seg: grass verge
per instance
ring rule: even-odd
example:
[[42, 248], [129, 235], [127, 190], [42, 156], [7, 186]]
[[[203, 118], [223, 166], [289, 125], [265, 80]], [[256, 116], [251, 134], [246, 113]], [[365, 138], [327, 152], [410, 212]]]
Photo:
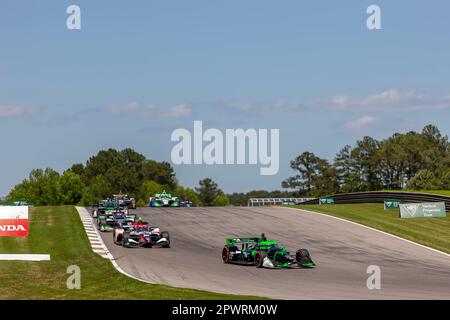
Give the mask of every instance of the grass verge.
[[[0, 300], [5, 299], [225, 299], [257, 299], [255, 297], [221, 294], [191, 289], [183, 289], [160, 285], [150, 285], [127, 277], [118, 272], [109, 261], [92, 252], [89, 242], [75, 208], [71, 206], [61, 206], [57, 207], [41, 207], [30, 209], [30, 234], [28, 238], [0, 238], [0, 253], [20, 253], [51, 254], [51, 261], [34, 262], [18, 261], [0, 261]], [[81, 270], [81, 290], [67, 290], [66, 281], [70, 275], [65, 272], [70, 265], [78, 265]]]
[[450, 216], [443, 218], [427, 218], [405, 219], [398, 218], [398, 210], [384, 210], [383, 204], [337, 204], [333, 205], [300, 205], [295, 207], [301, 209], [314, 211], [342, 218], [384, 231], [409, 240], [449, 253], [450, 253]]

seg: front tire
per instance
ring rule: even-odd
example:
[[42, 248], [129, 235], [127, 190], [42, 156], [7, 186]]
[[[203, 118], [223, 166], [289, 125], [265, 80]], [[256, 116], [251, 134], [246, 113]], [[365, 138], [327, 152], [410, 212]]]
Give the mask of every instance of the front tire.
[[260, 252], [257, 252], [255, 256], [255, 266], [258, 268], [262, 268], [263, 266], [265, 256], [266, 255]]
[[229, 263], [230, 261], [230, 255], [229, 248], [226, 246], [225, 245], [222, 251], [222, 259], [224, 263]]

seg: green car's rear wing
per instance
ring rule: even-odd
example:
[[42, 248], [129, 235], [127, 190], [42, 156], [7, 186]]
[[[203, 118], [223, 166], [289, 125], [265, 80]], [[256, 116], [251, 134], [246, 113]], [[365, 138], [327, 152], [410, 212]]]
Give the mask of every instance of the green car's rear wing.
[[236, 245], [251, 244], [257, 244], [259, 240], [259, 238], [226, 238], [225, 240], [227, 245], [230, 246]]

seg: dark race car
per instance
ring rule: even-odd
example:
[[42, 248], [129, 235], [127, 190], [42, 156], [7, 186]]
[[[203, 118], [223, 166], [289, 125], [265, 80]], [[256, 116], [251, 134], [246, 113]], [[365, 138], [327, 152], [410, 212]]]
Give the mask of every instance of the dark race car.
[[114, 194], [113, 197], [114, 202], [119, 206], [123, 206], [127, 208], [128, 209], [136, 209], [136, 202], [134, 198], [130, 198], [127, 194], [118, 193], [120, 194]]
[[254, 265], [259, 268], [263, 267], [268, 268], [286, 268], [301, 267], [306, 268], [315, 266], [315, 263], [313, 262], [307, 249], [301, 249], [297, 250], [295, 255], [291, 255], [283, 246], [279, 246], [277, 242], [272, 240], [268, 241], [263, 233], [261, 237], [243, 238], [227, 238], [226, 243], [222, 251], [222, 259], [224, 263], [231, 263], [245, 265]]
[[115, 244], [121, 245], [128, 248], [137, 247], [143, 247], [150, 248], [154, 246], [165, 248], [170, 248], [170, 234], [166, 231], [160, 231], [158, 227], [152, 227], [146, 222], [139, 221], [137, 222], [120, 226], [116, 226], [113, 233], [113, 240]]
[[180, 201], [180, 207], [195, 207], [195, 204], [191, 201], [187, 199]]

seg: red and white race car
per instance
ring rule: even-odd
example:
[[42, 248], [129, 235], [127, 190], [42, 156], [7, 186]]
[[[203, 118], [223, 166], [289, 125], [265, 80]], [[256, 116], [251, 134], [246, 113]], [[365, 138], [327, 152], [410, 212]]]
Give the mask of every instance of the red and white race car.
[[166, 248], [170, 248], [170, 234], [166, 231], [162, 231], [157, 227], [151, 227], [148, 222], [139, 221], [134, 223], [121, 225], [115, 228], [113, 234], [113, 240], [115, 244], [121, 245], [128, 248], [135, 247], [145, 247], [150, 248], [156, 246]]

